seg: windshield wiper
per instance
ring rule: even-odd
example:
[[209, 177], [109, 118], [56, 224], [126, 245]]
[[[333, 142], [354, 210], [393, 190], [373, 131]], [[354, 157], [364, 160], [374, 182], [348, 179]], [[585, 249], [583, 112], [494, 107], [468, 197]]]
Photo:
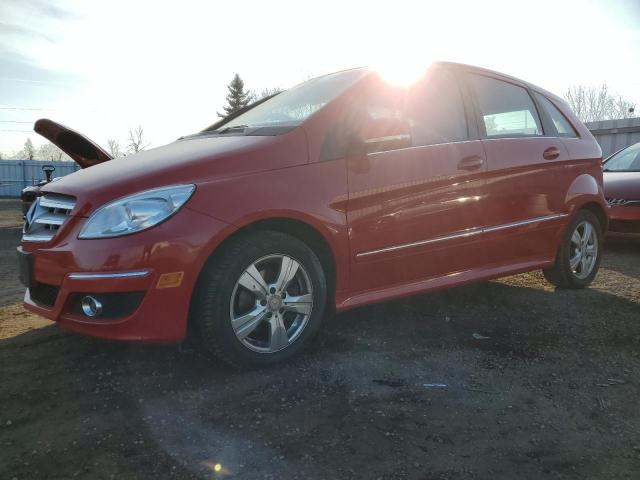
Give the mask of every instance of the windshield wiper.
[[231, 126], [217, 130], [216, 129], [216, 133], [222, 134], [231, 132], [235, 130], [243, 130], [249, 126], [247, 125], [233, 125], [235, 126]]

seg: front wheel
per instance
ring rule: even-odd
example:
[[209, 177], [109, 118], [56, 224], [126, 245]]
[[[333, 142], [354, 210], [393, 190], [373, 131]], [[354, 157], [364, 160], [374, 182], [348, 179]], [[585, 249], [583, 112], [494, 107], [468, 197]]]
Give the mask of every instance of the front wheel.
[[244, 368], [265, 366], [285, 360], [300, 350], [317, 331], [321, 322], [326, 301], [326, 281], [322, 266], [314, 252], [305, 244], [299, 240], [284, 233], [264, 231], [241, 237], [226, 246], [204, 270], [195, 295], [191, 319], [203, 348], [231, 365]]
[[565, 288], [583, 288], [589, 285], [593, 280], [598, 271], [601, 258], [602, 242], [602, 228], [600, 222], [595, 214], [587, 210], [581, 210], [575, 217], [569, 226], [558, 251], [555, 264], [550, 268], [543, 270], [544, 275], [549, 282], [558, 287]]

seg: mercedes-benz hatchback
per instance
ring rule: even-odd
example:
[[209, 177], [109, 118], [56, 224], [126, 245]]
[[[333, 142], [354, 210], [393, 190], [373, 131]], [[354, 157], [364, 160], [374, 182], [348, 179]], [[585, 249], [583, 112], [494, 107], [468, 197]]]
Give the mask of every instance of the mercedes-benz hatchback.
[[77, 332], [109, 339], [180, 342], [191, 332], [204, 349], [237, 366], [260, 366], [280, 361], [300, 350], [318, 330], [326, 313], [443, 288], [538, 269], [556, 286], [576, 288], [588, 286], [598, 270], [603, 235], [607, 222], [599, 145], [561, 99], [545, 90], [503, 74], [464, 65], [437, 62], [408, 88], [390, 84], [376, 72], [362, 67], [316, 78], [252, 105], [202, 131], [164, 146], [116, 160], [78, 133], [48, 120], [38, 120], [34, 129], [61, 147], [85, 169], [41, 187], [26, 217], [19, 258], [27, 308]]

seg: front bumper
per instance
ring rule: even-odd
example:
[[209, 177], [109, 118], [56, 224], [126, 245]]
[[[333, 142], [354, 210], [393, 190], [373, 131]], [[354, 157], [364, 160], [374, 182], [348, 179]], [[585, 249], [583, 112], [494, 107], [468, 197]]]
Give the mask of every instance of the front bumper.
[[[33, 254], [33, 276], [37, 285], [25, 293], [24, 305], [26, 309], [57, 322], [65, 329], [84, 334], [108, 339], [162, 342], [180, 342], [185, 336], [192, 293], [203, 265], [229, 225], [185, 207], [167, 221], [149, 230], [124, 237], [94, 240], [79, 240], [76, 235], [84, 223], [85, 218], [71, 218], [62, 238], [54, 238], [51, 244], [42, 245], [23, 241], [22, 250]], [[89, 318], [78, 307], [79, 299], [88, 294], [100, 296], [107, 302], [119, 302], [119, 305], [108, 305], [111, 315]], [[42, 296], [36, 288], [46, 286], [47, 296]]]

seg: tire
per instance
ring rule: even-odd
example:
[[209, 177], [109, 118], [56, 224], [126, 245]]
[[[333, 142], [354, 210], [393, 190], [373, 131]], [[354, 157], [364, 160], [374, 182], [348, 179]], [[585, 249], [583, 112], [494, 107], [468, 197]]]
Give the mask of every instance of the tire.
[[324, 314], [327, 292], [326, 278], [321, 264], [314, 252], [303, 242], [287, 234], [271, 231], [263, 231], [241, 236], [222, 248], [205, 267], [198, 282], [192, 305], [190, 321], [201, 349], [238, 368], [260, 368], [286, 360], [301, 350], [318, 331]]
[[[543, 270], [545, 278], [552, 284], [560, 288], [568, 288], [575, 289], [584, 288], [591, 284], [598, 271], [601, 259], [603, 240], [602, 227], [598, 218], [595, 214], [587, 210], [580, 210], [568, 226], [558, 251], [555, 263], [552, 267]], [[591, 228], [592, 234], [587, 232], [586, 228]], [[593, 251], [593, 256], [589, 255], [589, 251]], [[584, 257], [585, 264], [581, 262]], [[585, 243], [585, 235], [588, 236]], [[578, 263], [576, 267], [576, 258]]]

